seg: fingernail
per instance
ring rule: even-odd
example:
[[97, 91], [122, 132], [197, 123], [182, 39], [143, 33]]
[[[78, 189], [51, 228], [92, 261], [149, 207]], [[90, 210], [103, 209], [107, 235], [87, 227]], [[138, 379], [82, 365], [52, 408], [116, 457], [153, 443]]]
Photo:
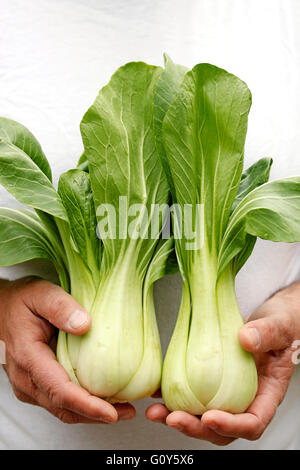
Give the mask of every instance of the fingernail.
[[248, 339], [250, 342], [253, 348], [254, 349], [258, 349], [260, 345], [261, 340], [259, 331], [255, 328], [248, 328]]
[[79, 329], [83, 327], [88, 324], [89, 319], [86, 313], [80, 310], [76, 310], [71, 316], [69, 319], [68, 324], [69, 328], [74, 330]]

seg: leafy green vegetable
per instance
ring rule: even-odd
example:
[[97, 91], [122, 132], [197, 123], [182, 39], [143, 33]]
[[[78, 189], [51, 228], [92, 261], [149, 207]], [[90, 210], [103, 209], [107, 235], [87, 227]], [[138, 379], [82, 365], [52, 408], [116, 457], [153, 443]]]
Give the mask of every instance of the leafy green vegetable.
[[[174, 269], [172, 258], [174, 251], [172, 238], [161, 240], [163, 217], [159, 217], [157, 237], [146, 236], [154, 216], [152, 205], [168, 205], [169, 191], [157, 150], [154, 128], [154, 93], [162, 72], [161, 68], [139, 63], [128, 63], [116, 72], [107, 86], [100, 91], [96, 100], [82, 120], [81, 129], [85, 149], [77, 169], [67, 171], [59, 178], [58, 193], [52, 185], [49, 165], [36, 139], [22, 125], [6, 119], [0, 120], [0, 183], [22, 203], [36, 210], [36, 214], [29, 211], [13, 211], [3, 208], [0, 213], [0, 243], [4, 248], [0, 255], [0, 264], [4, 266], [35, 258], [47, 257], [53, 261], [58, 271], [62, 287], [73, 295], [91, 314], [92, 324], [90, 331], [81, 337], [59, 333], [57, 357], [75, 383], [79, 383], [92, 393], [113, 402], [133, 400], [153, 393], [160, 385], [162, 359], [153, 299], [153, 283], [167, 272]], [[108, 231], [117, 235], [113, 238], [107, 238], [103, 224], [104, 215], [99, 208], [115, 208], [114, 217], [108, 215]], [[137, 237], [128, 237], [129, 231], [142, 235]], [[138, 209], [132, 214], [131, 209], [134, 203]]]
[[23, 262], [35, 258], [43, 258], [52, 259], [54, 256], [51, 245], [48, 240], [47, 233], [44, 228], [39, 219], [35, 214], [25, 210], [17, 210], [5, 208], [0, 208], [0, 231], [1, 235], [0, 244], [0, 265], [4, 267]]
[[83, 153], [79, 159], [78, 161], [77, 168], [82, 170], [88, 172], [88, 162], [85, 153]]
[[35, 163], [25, 152], [14, 145], [4, 141], [0, 141], [1, 170], [0, 175], [0, 183], [15, 197], [23, 204], [43, 211], [54, 216], [61, 218], [66, 218], [65, 211], [63, 206], [52, 184], [48, 178]]
[[[88, 334], [81, 339], [80, 352], [75, 367], [80, 383], [96, 394], [100, 390], [103, 395], [118, 400], [134, 399], [137, 394], [146, 395], [159, 387], [161, 368], [161, 355], [152, 299], [151, 283], [147, 288], [144, 280], [151, 265], [158, 241], [150, 238], [139, 238], [135, 240], [122, 235], [127, 234], [130, 223], [132, 229], [138, 231], [142, 215], [131, 221], [129, 217], [120, 222], [132, 204], [140, 204], [151, 214], [151, 204], [168, 203], [168, 188], [155, 146], [153, 126], [153, 100], [154, 88], [162, 69], [141, 63], [130, 63], [119, 69], [113, 76], [109, 84], [101, 90], [95, 102], [85, 115], [81, 124], [81, 128], [85, 150], [84, 154], [88, 161], [94, 203], [97, 208], [102, 204], [111, 204], [115, 209], [116, 219], [109, 221], [111, 234], [116, 231], [116, 239], [105, 237], [100, 228], [103, 250], [100, 271], [100, 283], [91, 312], [93, 320], [93, 326]], [[119, 201], [121, 196], [127, 196], [121, 213], [119, 207]], [[102, 218], [98, 216], [99, 227]], [[160, 263], [164, 264], [166, 260], [162, 258]], [[140, 377], [138, 385], [136, 377]]]
[[[173, 200], [182, 208], [187, 204], [202, 204], [203, 217], [196, 235], [201, 245], [192, 251], [186, 249], [189, 238], [185, 236], [175, 240], [176, 251], [183, 280], [182, 300], [176, 326], [169, 346], [164, 364], [162, 382], [162, 395], [169, 410], [182, 410], [201, 415], [205, 410], [216, 408], [236, 413], [243, 412], [254, 398], [257, 386], [257, 375], [255, 365], [251, 355], [242, 349], [238, 340], [238, 332], [243, 324], [235, 294], [234, 277], [251, 253], [257, 236], [270, 240], [292, 242], [300, 239], [300, 177], [292, 178], [264, 184], [268, 179], [271, 163], [270, 159], [262, 159], [242, 174], [244, 147], [247, 128], [247, 120], [251, 102], [251, 94], [245, 83], [223, 70], [208, 64], [199, 64], [186, 74], [176, 98], [169, 108], [163, 121], [162, 132], [166, 158], [161, 159], [171, 181], [170, 186]], [[175, 212], [174, 227], [179, 223]], [[191, 222], [196, 225], [195, 213]]]
[[[169, 410], [180, 409], [196, 414], [215, 408], [237, 413], [245, 410], [256, 394], [257, 375], [253, 357], [239, 345], [238, 332], [243, 324], [235, 294], [234, 278], [252, 252], [257, 237], [275, 241], [295, 242], [300, 240], [300, 176], [268, 182], [272, 159], [263, 158], [243, 172], [244, 149], [251, 95], [247, 85], [235, 76], [210, 64], [198, 64], [190, 71], [164, 55], [165, 69], [133, 61], [117, 70], [82, 119], [81, 128], [84, 150], [76, 168], [61, 174], [57, 192], [52, 183], [50, 166], [37, 140], [24, 126], [5, 118], [0, 118], [0, 183], [19, 201], [35, 211], [0, 208], [0, 266], [7, 266], [36, 258], [48, 258], [56, 267], [62, 287], [90, 312], [92, 319], [91, 330], [81, 337], [59, 332], [57, 357], [73, 381], [91, 392], [112, 402], [133, 400], [152, 394], [160, 386], [162, 358], [153, 298], [153, 284], [160, 278], [179, 269], [183, 279], [182, 299], [177, 321], [163, 367], [162, 394]], [[166, 238], [164, 231], [168, 217], [172, 219], [173, 234]]]
[[47, 159], [39, 143], [27, 128], [15, 121], [6, 118], [0, 117], [0, 140], [13, 145], [24, 152], [26, 154], [30, 156], [33, 161], [42, 171], [47, 177], [52, 182], [52, 178], [51, 169]]
[[97, 236], [96, 229], [97, 223], [93, 197], [89, 175], [83, 171], [78, 169], [68, 171], [62, 175], [59, 181], [58, 191], [66, 210], [70, 225], [71, 235], [83, 261], [85, 262], [86, 266], [90, 268], [95, 279], [98, 280], [99, 274], [101, 250], [101, 245]]
[[237, 194], [235, 199], [231, 208], [231, 213], [249, 192], [268, 181], [271, 167], [273, 162], [271, 158], [262, 158], [255, 163], [242, 173], [241, 179]]

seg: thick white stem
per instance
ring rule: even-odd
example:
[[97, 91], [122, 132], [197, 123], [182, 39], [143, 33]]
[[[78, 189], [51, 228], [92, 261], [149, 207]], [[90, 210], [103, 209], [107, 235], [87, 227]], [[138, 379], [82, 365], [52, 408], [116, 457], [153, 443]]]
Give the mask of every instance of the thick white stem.
[[103, 279], [90, 312], [92, 317], [92, 325], [89, 331], [81, 339], [80, 353], [78, 358], [76, 372], [77, 377], [82, 386], [89, 390], [93, 394], [104, 397], [111, 397], [125, 388], [135, 373], [142, 359], [143, 351], [143, 325], [142, 292], [142, 282], [137, 274], [134, 260], [126, 257], [117, 264], [105, 279]]
[[199, 400], [205, 405], [214, 397], [218, 390], [221, 381], [223, 360], [218, 311], [215, 285], [216, 287], [217, 272], [215, 259], [208, 250], [200, 250], [196, 254], [189, 278], [192, 303], [190, 329], [187, 350], [186, 361], [187, 377], [191, 388]]
[[209, 409], [218, 409], [236, 413], [244, 412], [255, 397], [257, 386], [257, 373], [253, 357], [242, 348], [238, 339], [238, 333], [243, 323], [236, 297], [234, 285], [234, 278], [231, 266], [228, 267], [216, 283], [217, 273], [216, 264], [208, 252], [202, 252], [200, 257], [194, 259], [194, 264], [190, 271], [189, 284], [184, 283], [182, 301], [176, 325], [167, 353], [163, 368], [162, 389], [163, 397], [167, 406], [171, 410], [183, 410], [193, 414], [200, 414]]
[[200, 414], [205, 411], [205, 407], [193, 392], [189, 385], [186, 366], [186, 356], [189, 334], [190, 312], [191, 307], [189, 287], [184, 282], [180, 308], [176, 324], [167, 352], [163, 365], [162, 384], [162, 394], [166, 405], [169, 410], [183, 410], [195, 414]]
[[143, 336], [144, 346], [142, 360], [134, 375], [126, 387], [115, 395], [115, 400], [133, 401], [153, 394], [160, 387], [162, 364], [162, 357], [160, 341], [156, 318], [153, 296], [153, 284], [145, 294], [143, 309], [143, 328], [144, 326]]
[[207, 406], [208, 409], [220, 409], [234, 413], [240, 413], [246, 410], [254, 398], [257, 390], [257, 373], [255, 363], [251, 354], [245, 351], [239, 343], [238, 334], [240, 329], [243, 325], [243, 321], [236, 297], [234, 282], [234, 277], [231, 264], [229, 265], [222, 274], [218, 282], [216, 291], [219, 314], [220, 328], [223, 351], [223, 356], [222, 379], [217, 393]]

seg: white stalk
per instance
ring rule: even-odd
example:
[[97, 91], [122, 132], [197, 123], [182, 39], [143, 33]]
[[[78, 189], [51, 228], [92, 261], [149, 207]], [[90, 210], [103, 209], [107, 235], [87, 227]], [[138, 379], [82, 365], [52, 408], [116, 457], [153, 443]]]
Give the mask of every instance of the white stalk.
[[254, 398], [257, 390], [257, 376], [256, 367], [252, 356], [241, 347], [238, 338], [238, 333], [243, 324], [235, 293], [233, 272], [230, 265], [216, 283], [217, 271], [215, 259], [206, 251], [200, 251], [195, 258], [190, 272], [189, 283], [184, 283], [182, 301], [177, 322], [167, 353], [163, 368], [162, 389], [162, 395], [169, 410], [182, 410], [198, 415], [209, 409], [218, 409], [236, 413], [245, 411]]

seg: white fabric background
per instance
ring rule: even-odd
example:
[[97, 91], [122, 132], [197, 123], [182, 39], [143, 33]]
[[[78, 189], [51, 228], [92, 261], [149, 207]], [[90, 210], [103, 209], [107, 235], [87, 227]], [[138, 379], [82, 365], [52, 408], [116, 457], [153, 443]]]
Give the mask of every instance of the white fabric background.
[[[83, 115], [94, 99], [100, 87], [104, 85], [117, 67], [130, 60], [141, 60], [156, 64], [162, 64], [162, 54], [165, 50], [176, 62], [191, 66], [200, 62], [209, 62], [224, 68], [245, 80], [254, 94], [246, 148], [246, 166], [263, 156], [274, 156], [272, 178], [300, 174], [300, 113], [299, 73], [300, 69], [300, 2], [296, 0], [109, 0], [0, 0], [0, 114], [23, 123], [36, 135], [50, 161], [56, 182], [60, 173], [74, 166], [83, 149], [78, 125]], [[171, 429], [147, 422], [144, 417], [144, 410], [150, 399], [137, 402], [138, 417], [135, 421], [111, 426], [91, 425], [64, 425], [43, 410], [17, 402], [11, 391], [5, 373], [0, 372], [0, 449], [87, 449], [91, 448], [118, 449], [205, 449], [217, 447], [181, 435]], [[300, 277], [300, 245], [275, 244], [259, 241], [251, 258], [237, 278], [237, 292], [243, 314], [248, 314], [276, 290]], [[300, 449], [300, 369], [299, 365], [287, 396], [269, 429], [258, 442], [238, 441], [228, 448], [273, 449]], [[157, 312], [164, 348], [167, 343], [176, 315], [180, 293], [180, 278], [176, 276], [161, 280], [156, 287]], [[17, 267], [0, 270], [0, 277], [16, 278], [29, 273], [43, 274], [52, 280], [54, 275], [45, 264], [29, 263]], [[13, 207], [16, 203], [5, 191], [0, 189], [0, 204]]]

